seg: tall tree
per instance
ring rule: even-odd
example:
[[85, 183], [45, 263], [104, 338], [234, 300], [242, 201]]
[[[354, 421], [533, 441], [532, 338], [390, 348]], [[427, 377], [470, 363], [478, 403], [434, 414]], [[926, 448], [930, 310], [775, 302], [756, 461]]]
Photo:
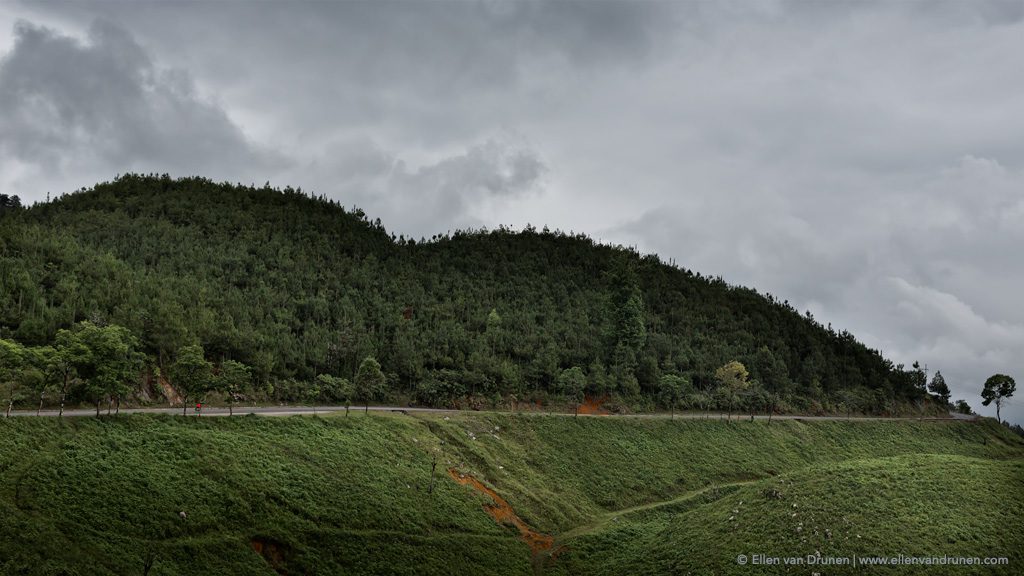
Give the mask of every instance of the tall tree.
[[205, 359], [204, 351], [201, 345], [190, 345], [182, 348], [178, 351], [176, 360], [170, 369], [171, 381], [182, 398], [183, 406], [183, 415], [186, 415], [190, 397], [199, 397], [208, 390], [212, 382], [212, 364]]
[[78, 328], [78, 338], [89, 350], [88, 365], [79, 366], [79, 373], [85, 376], [83, 383], [85, 395], [95, 406], [98, 417], [100, 404], [105, 398], [108, 402], [108, 406], [115, 401], [119, 404], [122, 397], [130, 393], [141, 375], [141, 357], [136, 350], [137, 340], [126, 327], [115, 325], [101, 326], [91, 322], [82, 322]]
[[368, 404], [383, 388], [386, 382], [386, 378], [381, 369], [379, 362], [373, 356], [367, 356], [360, 364], [354, 381], [356, 399], [364, 402], [364, 413], [368, 414]]
[[58, 331], [55, 341], [55, 352], [52, 358], [52, 368], [61, 380], [60, 396], [59, 417], [63, 416], [66, 399], [71, 386], [77, 375], [78, 367], [86, 367], [92, 364], [92, 352], [80, 339], [77, 331], [63, 329]]
[[1007, 375], [1001, 374], [995, 374], [987, 379], [984, 385], [981, 395], [983, 399], [983, 405], [987, 406], [994, 402], [997, 410], [997, 421], [1001, 422], [1000, 409], [1006, 399], [1012, 396], [1015, 391], [1015, 382], [1013, 378]]
[[944, 406], [948, 406], [951, 394], [951, 392], [940, 371], [937, 370], [931, 382], [928, 387], [929, 392], [934, 395], [937, 396]]
[[738, 399], [749, 387], [749, 373], [743, 364], [734, 360], [717, 369], [715, 373], [715, 378], [719, 385], [719, 389], [729, 406], [728, 415], [728, 419], [731, 419], [731, 414]]
[[584, 392], [587, 381], [586, 376], [581, 368], [575, 366], [560, 372], [558, 379], [558, 384], [559, 390], [572, 404], [574, 408], [574, 418], [578, 417], [579, 406], [584, 399]]
[[689, 393], [689, 382], [685, 377], [671, 374], [665, 374], [660, 377], [659, 382], [659, 398], [662, 404], [670, 408], [671, 412], [671, 419], [674, 419], [674, 412], [681, 402]]
[[233, 360], [226, 360], [221, 363], [220, 369], [215, 381], [218, 392], [224, 395], [229, 407], [229, 416], [233, 416], [233, 405], [244, 395], [249, 393], [252, 380], [250, 367], [240, 362]]

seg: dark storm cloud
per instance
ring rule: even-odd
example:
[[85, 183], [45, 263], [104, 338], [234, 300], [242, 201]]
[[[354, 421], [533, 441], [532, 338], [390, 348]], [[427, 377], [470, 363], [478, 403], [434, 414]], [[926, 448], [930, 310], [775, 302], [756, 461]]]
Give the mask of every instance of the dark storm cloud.
[[[578, 73], [601, 66], [628, 66], [652, 53], [672, 32], [672, 10], [658, 3], [576, 2], [354, 2], [260, 3], [221, 2], [187, 5], [172, 2], [147, 4], [142, 8], [121, 3], [47, 3], [31, 6], [43, 15], [73, 21], [89, 20], [97, 14], [121, 22], [196, 75], [216, 81], [233, 101], [245, 108], [277, 107], [268, 132], [316, 123], [372, 130], [414, 145], [450, 145], [466, 138], [481, 140], [480, 126], [525, 112], [536, 114], [552, 104], [548, 98], [560, 90], [549, 74]], [[180, 50], [183, 29], [169, 24], [182, 21], [188, 37], [203, 49]]]
[[144, 169], [196, 172], [234, 170], [249, 162], [273, 163], [273, 155], [255, 150], [221, 108], [199, 97], [190, 76], [184, 71], [159, 69], [127, 31], [102, 20], [90, 26], [87, 41], [81, 42], [50, 29], [23, 22], [16, 23], [13, 48], [0, 63], [0, 153], [51, 172], [61, 172], [89, 161], [121, 171]]

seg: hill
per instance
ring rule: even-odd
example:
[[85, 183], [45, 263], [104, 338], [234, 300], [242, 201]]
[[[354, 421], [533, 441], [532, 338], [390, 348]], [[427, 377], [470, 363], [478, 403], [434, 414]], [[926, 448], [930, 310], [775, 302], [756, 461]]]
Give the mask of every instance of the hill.
[[[321, 399], [337, 402], [367, 356], [379, 361], [385, 381], [366, 392], [367, 400], [409, 401], [442, 406], [498, 406], [575, 395], [578, 379], [590, 396], [610, 395], [614, 404], [650, 409], [663, 391], [663, 375], [680, 377], [682, 404], [727, 407], [749, 403], [789, 410], [887, 412], [941, 405], [925, 392], [923, 371], [896, 366], [846, 332], [836, 332], [774, 297], [681, 268], [624, 247], [600, 245], [586, 236], [542, 229], [461, 231], [418, 240], [396, 237], [361, 211], [295, 190], [220, 184], [199, 178], [129, 175], [31, 207], [0, 210], [0, 337], [24, 346], [53, 345], [59, 331], [89, 324], [127, 327], [142, 354], [149, 384], [136, 399], [161, 395], [153, 376], [168, 376], [183, 347], [197, 343], [216, 368], [229, 358], [251, 367], [255, 387], [247, 396], [278, 401], [307, 400], [313, 381], [326, 374]], [[739, 399], [721, 394], [715, 371], [730, 361], [741, 361], [758, 387]], [[87, 400], [88, 393], [71, 389], [71, 400]]]
[[348, 416], [198, 418], [140, 415], [96, 419], [0, 418], [0, 574], [528, 574], [532, 572], [583, 574], [745, 573], [734, 561], [737, 554], [936, 554], [1007, 557], [1011, 563], [984, 573], [1013, 574], [1024, 558], [1023, 443], [996, 422], [886, 421], [720, 421], [461, 413], [455, 416], [352, 413]]

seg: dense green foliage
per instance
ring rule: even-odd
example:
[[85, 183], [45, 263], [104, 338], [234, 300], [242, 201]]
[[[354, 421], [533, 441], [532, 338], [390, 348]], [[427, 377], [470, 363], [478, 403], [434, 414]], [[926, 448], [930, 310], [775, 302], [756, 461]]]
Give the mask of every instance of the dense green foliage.
[[[861, 412], [894, 412], [902, 406], [931, 406], [921, 369], [905, 370], [857, 342], [851, 334], [824, 327], [783, 301], [661, 262], [657, 256], [599, 244], [582, 235], [533, 229], [456, 232], [417, 241], [391, 235], [361, 212], [294, 190], [216, 184], [207, 180], [131, 175], [28, 208], [9, 208], [0, 213], [0, 336], [31, 347], [52, 345], [59, 331], [86, 322], [127, 327], [147, 357], [147, 383], [167, 374], [187, 346], [200, 345], [215, 370], [226, 359], [249, 366], [259, 394], [279, 400], [307, 400], [320, 374], [356, 383], [356, 401], [410, 399], [437, 405], [496, 404], [514, 399], [544, 402], [559, 391], [559, 374], [576, 366], [585, 372], [588, 395], [610, 394], [621, 402], [650, 408], [658, 397], [662, 375], [677, 375], [690, 383], [682, 402], [729, 406], [774, 398], [783, 410], [836, 410], [840, 402]], [[735, 360], [746, 366], [759, 394], [714, 394], [716, 369]], [[358, 387], [357, 370], [367, 357], [376, 358], [384, 375], [383, 386]]]
[[[1019, 567], [1022, 539], [1021, 470], [1024, 442], [994, 423], [793, 421], [753, 422], [487, 414], [404, 416], [357, 413], [349, 417], [207, 418], [132, 415], [109, 418], [0, 418], [0, 574], [143, 574], [148, 563], [151, 575], [194, 574], [354, 574], [529, 574], [532, 554], [513, 528], [495, 523], [481, 505], [491, 501], [446, 476], [446, 467], [470, 474], [497, 491], [532, 528], [555, 537], [566, 549], [547, 568], [550, 572], [664, 574], [667, 566], [689, 566], [696, 574], [731, 570], [735, 549], [811, 553], [821, 542], [793, 539], [792, 503], [798, 503], [809, 530], [831, 528], [837, 536], [862, 535], [861, 548], [893, 552], [944, 552], [989, 556], [1010, 555]], [[433, 456], [439, 460], [433, 493], [428, 493]], [[768, 501], [761, 493], [778, 487], [785, 499]], [[727, 522], [732, 509], [740, 509], [739, 522]], [[840, 550], [838, 537], [827, 550]]]

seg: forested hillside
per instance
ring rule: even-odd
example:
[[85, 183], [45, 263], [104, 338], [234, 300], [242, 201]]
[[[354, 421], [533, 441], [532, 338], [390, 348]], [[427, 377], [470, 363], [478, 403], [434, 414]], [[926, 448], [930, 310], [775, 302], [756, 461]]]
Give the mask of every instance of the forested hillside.
[[[359, 394], [364, 399], [475, 406], [607, 394], [618, 404], [649, 407], [656, 401], [705, 407], [759, 402], [787, 409], [881, 412], [933, 404], [922, 371], [899, 368], [843, 331], [838, 333], [772, 297], [679, 268], [623, 247], [599, 245], [586, 236], [534, 229], [455, 232], [426, 239], [397, 237], [362, 212], [297, 190], [218, 184], [204, 179], [131, 175], [27, 208], [8, 203], [0, 211], [0, 338], [6, 339], [11, 359], [0, 379], [14, 384], [33, 362], [32, 349], [55, 354], [71, 349], [71, 337], [113, 327], [127, 328], [119, 375], [151, 383], [161, 373], [175, 383], [175, 366], [197, 351], [213, 379], [231, 359], [252, 377], [230, 393], [265, 399], [338, 401]], [[62, 381], [51, 367], [37, 365], [35, 380], [60, 387], [102, 377], [68, 360]], [[736, 360], [749, 375], [736, 372], [743, 385], [730, 389], [722, 367]], [[379, 361], [381, 377], [353, 390], [361, 369], [378, 373], [368, 358]], [[84, 400], [87, 393], [70, 386], [71, 399]]]

